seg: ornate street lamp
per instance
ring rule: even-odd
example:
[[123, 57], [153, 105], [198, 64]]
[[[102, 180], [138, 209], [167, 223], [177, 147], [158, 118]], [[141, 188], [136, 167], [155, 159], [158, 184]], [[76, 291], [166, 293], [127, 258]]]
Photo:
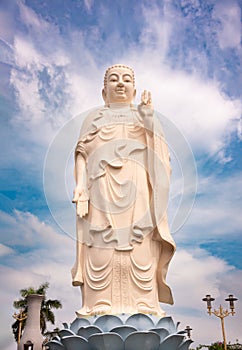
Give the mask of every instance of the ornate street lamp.
[[206, 297], [201, 300], [205, 301], [207, 304], [207, 308], [209, 316], [210, 315], [215, 315], [215, 316], [220, 318], [221, 322], [222, 334], [223, 338], [224, 350], [227, 350], [227, 346], [226, 339], [224, 322], [224, 318], [230, 315], [234, 316], [235, 313], [234, 308], [234, 301], [239, 300], [236, 298], [234, 298], [232, 294], [230, 294], [227, 299], [224, 300], [229, 302], [229, 306], [231, 310], [232, 311], [228, 311], [228, 309], [223, 309], [222, 305], [221, 304], [218, 310], [214, 309], [212, 312], [212, 301], [216, 300], [210, 296], [212, 295], [206, 295]]
[[224, 300], [229, 302], [229, 306], [231, 310], [231, 314], [233, 315], [235, 314], [234, 307], [234, 301], [237, 301], [238, 299], [233, 297], [233, 296], [234, 295], [230, 294], [227, 299]]
[[216, 300], [210, 296], [212, 295], [206, 295], [206, 297], [201, 300], [208, 302], [207, 303], [207, 309], [210, 316], [212, 313], [212, 301]]
[[29, 340], [25, 343], [24, 344], [24, 350], [33, 350], [34, 346], [34, 344]]

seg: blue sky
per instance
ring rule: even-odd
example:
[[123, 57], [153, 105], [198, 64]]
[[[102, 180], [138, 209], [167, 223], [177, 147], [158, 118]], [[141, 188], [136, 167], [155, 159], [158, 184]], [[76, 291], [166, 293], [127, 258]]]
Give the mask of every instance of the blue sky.
[[[242, 191], [241, 130], [241, 2], [237, 0], [170, 0], [150, 1], [42, 0], [1, 0], [0, 5], [0, 139], [2, 144], [0, 177], [1, 181], [0, 207], [1, 233], [0, 253], [1, 271], [1, 346], [8, 350], [15, 349], [10, 326], [12, 322], [12, 301], [17, 298], [19, 289], [32, 285], [36, 286], [45, 281], [50, 281], [49, 297], [61, 299], [64, 309], [57, 312], [57, 322], [71, 322], [74, 318], [74, 311], [80, 308], [80, 291], [71, 286], [70, 269], [74, 261], [75, 250], [74, 231], [74, 210], [69, 201], [74, 183], [72, 177], [72, 154], [82, 117], [73, 118], [87, 110], [103, 103], [101, 93], [104, 71], [110, 65], [120, 62], [133, 66], [136, 74], [137, 104], [143, 89], [152, 91], [155, 109], [164, 115], [167, 121], [169, 146], [171, 150], [173, 173], [169, 211], [171, 227], [178, 249], [170, 269], [168, 278], [173, 290], [175, 305], [162, 307], [185, 327], [188, 323], [192, 327], [195, 344], [207, 343], [221, 339], [219, 320], [207, 316], [201, 300], [207, 292], [215, 296], [217, 306], [231, 293], [240, 299], [237, 303], [237, 315], [226, 320], [228, 340], [241, 342], [242, 259], [241, 214]], [[179, 148], [176, 132], [180, 135], [185, 148]], [[179, 225], [174, 225], [177, 209], [180, 209]], [[65, 175], [64, 181], [55, 171], [58, 167]], [[48, 168], [54, 154], [56, 161], [52, 168]], [[178, 208], [182, 197], [185, 211]]]

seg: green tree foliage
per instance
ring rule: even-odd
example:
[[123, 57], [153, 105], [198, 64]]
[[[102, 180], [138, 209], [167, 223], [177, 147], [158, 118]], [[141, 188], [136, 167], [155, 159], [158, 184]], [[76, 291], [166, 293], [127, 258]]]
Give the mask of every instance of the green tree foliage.
[[224, 346], [222, 342], [216, 342], [212, 344], [207, 348], [210, 350], [224, 350]]
[[[223, 342], [220, 342], [218, 341], [209, 345], [204, 345], [200, 344], [196, 349], [189, 349], [192, 350], [199, 350], [203, 349], [214, 350], [224, 350], [224, 347]], [[230, 350], [242, 350], [242, 344], [238, 343], [238, 341], [237, 339], [235, 344], [231, 344], [230, 341], [227, 345], [227, 349]]]
[[[54, 325], [55, 321], [55, 317], [52, 309], [58, 309], [63, 307], [60, 301], [55, 299], [56, 300], [46, 299], [46, 292], [49, 287], [49, 283], [42, 283], [36, 290], [32, 287], [20, 290], [20, 294], [22, 298], [13, 302], [13, 305], [17, 310], [22, 311], [27, 314], [28, 313], [27, 302], [27, 296], [33, 294], [38, 294], [44, 296], [41, 306], [40, 315], [40, 326], [42, 334], [44, 334], [46, 330], [47, 326], [47, 321]], [[12, 325], [12, 330], [16, 341], [18, 340], [18, 336], [20, 321], [16, 320]], [[26, 324], [26, 318], [22, 323], [22, 331]]]

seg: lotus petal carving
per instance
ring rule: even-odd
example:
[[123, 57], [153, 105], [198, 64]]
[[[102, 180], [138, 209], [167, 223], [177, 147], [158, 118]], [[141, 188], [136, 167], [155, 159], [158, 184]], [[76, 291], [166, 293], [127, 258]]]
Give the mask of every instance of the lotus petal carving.
[[154, 323], [150, 317], [144, 314], [142, 314], [138, 313], [140, 314], [135, 314], [131, 316], [126, 320], [126, 324], [129, 325], [133, 326], [138, 329], [136, 330], [143, 331], [149, 329], [153, 327], [154, 327]]
[[177, 334], [173, 335], [170, 335], [166, 337], [160, 345], [159, 350], [166, 350], [177, 349], [180, 345], [184, 339], [184, 336]]
[[70, 328], [73, 332], [77, 333], [78, 329], [81, 327], [90, 325], [90, 323], [88, 319], [82, 318], [77, 318], [71, 323]]
[[164, 341], [162, 340], [167, 337], [169, 335], [169, 331], [167, 329], [163, 328], [152, 328], [154, 329], [150, 329], [150, 331], [153, 331], [157, 333], [160, 337], [160, 341]]
[[160, 342], [160, 339], [158, 334], [154, 332], [148, 331], [146, 332], [142, 331], [144, 332], [139, 332], [131, 333], [127, 338], [125, 341], [125, 350], [143, 349], [148, 350], [157, 350], [159, 346]]
[[79, 331], [78, 329], [77, 335], [81, 336], [86, 339], [89, 339], [90, 336], [94, 334], [102, 333], [102, 331], [99, 327], [95, 326], [86, 326], [88, 327], [83, 327], [79, 328]]
[[119, 316], [110, 315], [96, 316], [88, 318], [78, 318], [72, 322], [70, 326], [64, 324], [65, 328], [59, 331], [59, 337], [56, 337], [46, 344], [47, 349], [52, 350], [135, 350], [139, 349], [146, 350], [188, 350], [192, 340], [188, 339], [184, 330], [178, 331], [178, 323], [175, 325], [171, 317], [164, 317], [160, 319], [157, 316], [141, 314], [130, 315], [123, 314]]
[[64, 350], [64, 345], [60, 342], [58, 340], [54, 340], [54, 339], [52, 340], [45, 345], [51, 350]]
[[75, 331], [74, 333], [71, 329], [65, 329], [67, 328], [60, 330], [58, 333], [61, 339], [62, 338], [66, 336], [75, 335]]
[[117, 326], [123, 325], [123, 323], [121, 319], [117, 316], [109, 315], [104, 315], [97, 318], [97, 319], [94, 323], [94, 325], [98, 326], [99, 328], [103, 330], [103, 332], [109, 332], [110, 330], [111, 329]]
[[124, 350], [124, 343], [122, 339], [118, 334], [112, 333], [106, 333], [104, 334], [98, 334], [92, 335], [89, 339], [89, 343], [91, 347], [92, 350], [118, 350]]
[[86, 350], [90, 350], [90, 346], [87, 340], [77, 335], [72, 336], [71, 334], [71, 336], [67, 336], [62, 338], [61, 341], [65, 348], [65, 350], [81, 350], [79, 349]]
[[170, 334], [176, 333], [177, 329], [175, 326], [174, 322], [170, 316], [166, 317], [164, 317], [159, 320], [157, 324], [157, 327], [159, 327], [167, 329], [169, 331], [169, 335]]
[[123, 326], [119, 326], [112, 329], [111, 332], [115, 333], [120, 335], [123, 340], [124, 342], [125, 340], [129, 334], [130, 334], [137, 331], [138, 330], [134, 327], [127, 325], [121, 325]]
[[183, 341], [179, 347], [178, 350], [188, 350], [189, 348], [189, 347], [193, 341], [191, 339], [187, 339]]

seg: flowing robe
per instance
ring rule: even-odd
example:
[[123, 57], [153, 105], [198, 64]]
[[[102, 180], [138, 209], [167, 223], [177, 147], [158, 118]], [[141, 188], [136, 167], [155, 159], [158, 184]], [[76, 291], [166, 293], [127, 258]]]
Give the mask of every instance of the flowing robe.
[[85, 159], [86, 171], [83, 177], [89, 197], [89, 205], [88, 214], [83, 218], [77, 217], [77, 253], [76, 262], [72, 270], [73, 285], [80, 285], [82, 290], [82, 309], [77, 312], [79, 316], [101, 314], [136, 313], [140, 312], [164, 315], [159, 305], [159, 301], [172, 304], [173, 300], [170, 289], [166, 284], [166, 275], [168, 266], [175, 250], [175, 245], [169, 231], [166, 212], [168, 199], [170, 172], [169, 154], [162, 130], [158, 120], [152, 116], [141, 117], [137, 109], [124, 105], [105, 107], [90, 114], [84, 121], [75, 153], [76, 157], [80, 156]]

